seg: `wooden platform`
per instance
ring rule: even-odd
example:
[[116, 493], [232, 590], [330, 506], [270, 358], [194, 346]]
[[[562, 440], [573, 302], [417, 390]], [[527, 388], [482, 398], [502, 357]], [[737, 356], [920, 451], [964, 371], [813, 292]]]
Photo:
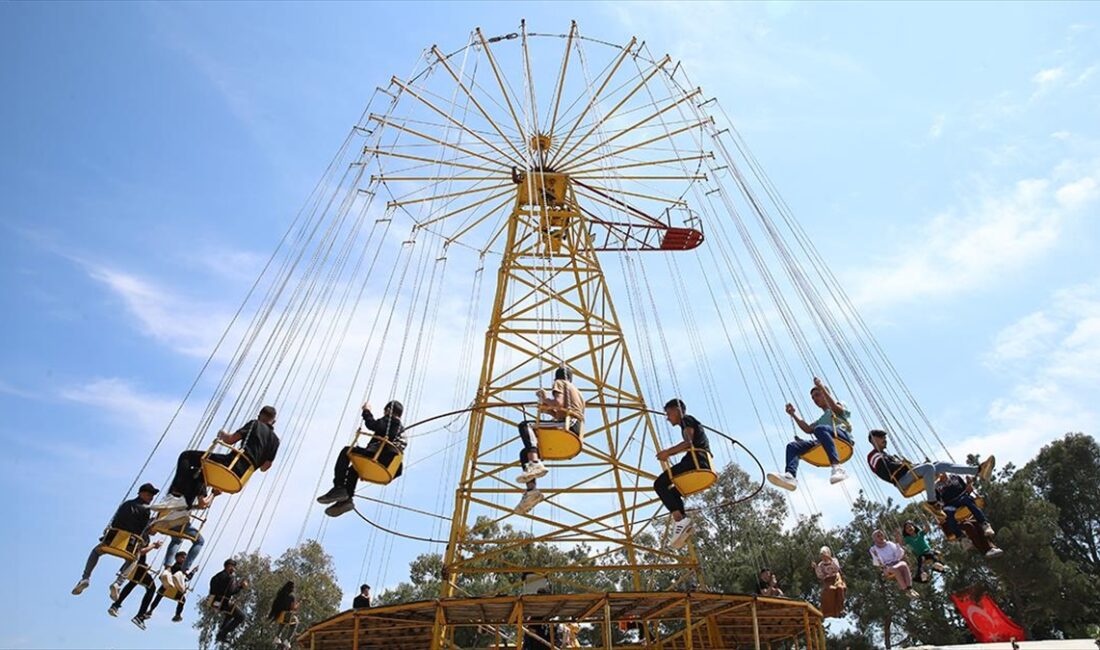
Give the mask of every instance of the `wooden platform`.
[[[805, 601], [737, 594], [657, 592], [611, 593], [453, 598], [347, 611], [313, 626], [298, 637], [301, 646], [315, 650], [428, 650], [433, 648], [433, 629], [437, 621], [447, 626], [447, 634], [437, 649], [515, 649], [518, 634], [532, 634], [529, 625], [579, 623], [589, 643], [581, 647], [616, 649], [655, 648], [663, 650], [705, 650], [782, 647], [782, 641], [798, 640], [799, 646], [811, 650], [824, 650], [824, 638], [821, 612]], [[560, 638], [549, 639], [554, 648], [562, 647]]]

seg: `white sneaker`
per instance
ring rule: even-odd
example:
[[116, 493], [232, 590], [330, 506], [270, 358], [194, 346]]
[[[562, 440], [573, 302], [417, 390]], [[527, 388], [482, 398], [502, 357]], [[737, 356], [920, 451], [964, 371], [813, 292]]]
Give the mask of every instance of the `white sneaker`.
[[984, 554], [988, 558], [992, 558], [997, 557], [1003, 554], [1003, 550], [998, 547], [993, 547]]
[[187, 510], [187, 505], [186, 500], [182, 497], [168, 494], [158, 503], [149, 506], [151, 510], [163, 512], [178, 510]]
[[520, 483], [526, 483], [537, 479], [544, 476], [548, 473], [548, 469], [544, 465], [541, 460], [536, 460], [527, 462], [526, 469], [516, 477], [516, 481]]
[[839, 466], [833, 466], [830, 478], [830, 483], [835, 484], [845, 480], [849, 477], [846, 472], [843, 468]]
[[110, 585], [109, 590], [112, 602], [118, 601], [120, 595], [121, 587], [120, 582], [114, 582]]
[[682, 548], [690, 538], [694, 527], [692, 520], [686, 516], [674, 524], [672, 535], [669, 544], [670, 548], [677, 549]]
[[533, 489], [525, 492], [519, 503], [515, 509], [515, 514], [525, 514], [533, 509], [535, 505], [536, 505], [544, 499], [543, 494], [538, 489]]
[[995, 536], [995, 532], [991, 525], [987, 522], [982, 525], [983, 534], [988, 538], [991, 538]]
[[90, 584], [89, 580], [85, 579], [81, 579], [74, 587], [71, 593], [74, 595], [80, 595]]
[[778, 487], [791, 491], [795, 491], [797, 487], [796, 478], [793, 474], [786, 472], [781, 475], [770, 473], [766, 474], [769, 481], [770, 482]]
[[161, 526], [166, 528], [170, 528], [189, 519], [189, 511], [186, 507], [182, 509], [170, 510], [163, 510], [154, 521], [155, 525]]
[[946, 565], [943, 564], [939, 562], [935, 562], [931, 565], [935, 570], [941, 572], [945, 572], [947, 569]]
[[911, 588], [906, 591], [906, 595], [911, 599], [915, 600], [921, 598], [919, 592]]

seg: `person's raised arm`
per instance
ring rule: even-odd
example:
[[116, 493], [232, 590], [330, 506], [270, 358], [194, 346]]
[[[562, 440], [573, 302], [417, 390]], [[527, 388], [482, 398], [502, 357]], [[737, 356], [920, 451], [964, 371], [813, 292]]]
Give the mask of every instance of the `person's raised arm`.
[[386, 426], [382, 421], [375, 418], [372, 413], [369, 402], [363, 404], [361, 415], [365, 428], [377, 435], [382, 435], [386, 433]]
[[799, 428], [805, 433], [813, 433], [813, 428], [799, 416], [796, 409], [793, 404], [787, 403], [785, 406], [785, 411], [794, 421]]
[[843, 409], [840, 407], [832, 396], [827, 386], [824, 385], [820, 378], [815, 377], [813, 381], [815, 387], [821, 390], [824, 399], [826, 403], [827, 408], [835, 414], [840, 415]]

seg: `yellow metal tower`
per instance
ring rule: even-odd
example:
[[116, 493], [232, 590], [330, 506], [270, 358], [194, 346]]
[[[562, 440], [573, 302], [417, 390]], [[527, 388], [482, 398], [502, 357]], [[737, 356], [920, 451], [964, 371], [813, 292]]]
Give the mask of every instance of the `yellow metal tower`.
[[[683, 553], [661, 547], [661, 529], [653, 520], [657, 502], [652, 489], [654, 460], [650, 456], [660, 447], [596, 251], [586, 215], [580, 208], [568, 174], [537, 171], [515, 174], [516, 198], [507, 226], [505, 250], [499, 270], [492, 314], [485, 341], [484, 358], [445, 559], [444, 597], [462, 595], [454, 586], [461, 574], [537, 572], [553, 580], [559, 574], [593, 571], [619, 572], [630, 577], [629, 587], [639, 591], [651, 583], [645, 573], [667, 569], [684, 578], [697, 572], [698, 564], [693, 551]], [[568, 477], [542, 489], [548, 499], [522, 518], [511, 510], [524, 489], [511, 480], [518, 467], [517, 452], [521, 447], [515, 425], [535, 414], [520, 408], [561, 364], [568, 364], [587, 403], [580, 455], [548, 466]], [[552, 566], [515, 566], [500, 560], [504, 551], [530, 542], [571, 546], [584, 542], [597, 550], [586, 565]], [[531, 534], [488, 542], [473, 533], [488, 522], [530, 522]], [[532, 147], [546, 146], [546, 139], [533, 138]]]

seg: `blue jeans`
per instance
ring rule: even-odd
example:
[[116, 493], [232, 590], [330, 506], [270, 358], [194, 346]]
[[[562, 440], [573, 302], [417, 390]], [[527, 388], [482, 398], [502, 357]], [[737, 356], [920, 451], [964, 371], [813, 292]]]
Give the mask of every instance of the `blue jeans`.
[[[813, 434], [817, 440], [807, 440], [797, 439], [789, 443], [786, 448], [786, 471], [794, 477], [797, 473], [800, 456], [819, 445], [823, 447], [829, 460], [833, 464], [837, 464], [839, 459], [834, 439], [834, 428], [829, 425], [820, 425], [814, 429]], [[842, 428], [837, 428], [835, 432], [836, 436], [850, 444], [853, 443], [851, 435]]]
[[935, 492], [936, 476], [941, 473], [973, 476], [978, 474], [979, 468], [975, 466], [961, 465], [945, 462], [934, 461], [919, 464], [912, 466], [911, 471], [898, 479], [898, 487], [903, 490], [917, 480], [923, 479], [927, 501], [933, 502], [938, 500]]
[[978, 525], [986, 523], [987, 519], [981, 509], [976, 503], [973, 497], [968, 494], [964, 494], [948, 505], [944, 505], [943, 509], [946, 516], [945, 527], [958, 538], [962, 539], [963, 535], [960, 524], [956, 518], [956, 513], [959, 508], [966, 507], [969, 509]]
[[[189, 570], [204, 544], [204, 539], [197, 529], [190, 524], [183, 530], [185, 534], [194, 538], [183, 565], [183, 569], [185, 572]], [[173, 537], [166, 550], [165, 562], [165, 566], [169, 566], [174, 562], [174, 558], [176, 551], [184, 540], [178, 537]]]

